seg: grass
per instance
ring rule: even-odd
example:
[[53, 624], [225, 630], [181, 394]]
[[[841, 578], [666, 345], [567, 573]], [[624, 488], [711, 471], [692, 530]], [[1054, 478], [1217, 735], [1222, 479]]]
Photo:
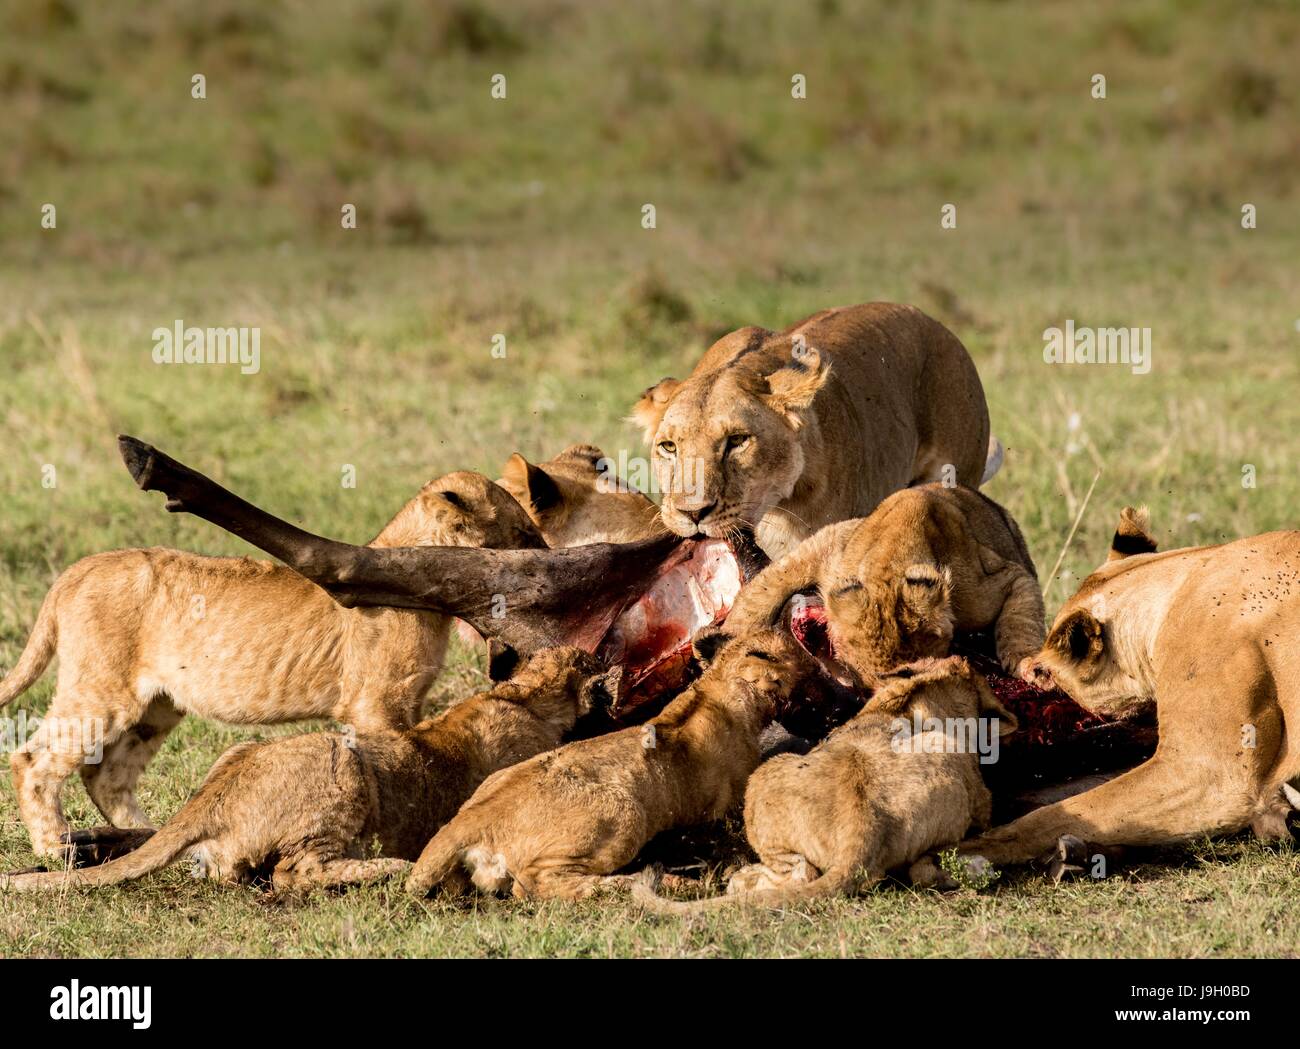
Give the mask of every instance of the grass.
[[[51, 580], [78, 557], [107, 548], [161, 543], [209, 553], [249, 553], [242, 543], [135, 491], [117, 459], [112, 435], [131, 431], [183, 457], [256, 501], [328, 535], [366, 540], [421, 482], [453, 468], [496, 471], [514, 449], [541, 459], [576, 439], [643, 454], [623, 415], [645, 385], [688, 369], [714, 335], [744, 323], [782, 326], [823, 306], [882, 298], [916, 303], [953, 327], [977, 360], [1008, 463], [987, 490], [1018, 517], [1043, 574], [1054, 564], [1094, 475], [1102, 474], [1047, 598], [1050, 612], [1102, 557], [1120, 505], [1147, 502], [1164, 546], [1197, 544], [1295, 525], [1295, 464], [1300, 456], [1300, 224], [1296, 188], [1300, 26], [1285, 4], [1019, 3], [649, 3], [635, 10], [555, 1], [248, 5], [229, 1], [94, 5], [35, 0], [0, 15], [0, 426], [0, 666], [12, 667]], [[1177, 850], [1104, 881], [1055, 886], [1009, 873], [986, 893], [939, 897], [895, 889], [782, 914], [651, 920], [614, 901], [572, 906], [485, 902], [470, 910], [409, 902], [391, 887], [268, 907], [254, 894], [190, 882], [180, 870], [108, 893], [0, 900], [0, 954], [945, 955], [1295, 955], [1300, 932], [1295, 853], [1236, 840]], [[262, 327], [262, 371], [154, 365], [151, 332], [175, 321]], [[1153, 370], [1044, 364], [1042, 331], [1072, 317], [1078, 325], [1151, 327]], [[146, 809], [172, 812], [225, 745], [258, 732], [188, 721], [169, 741], [142, 785]], [[32, 862], [7, 781], [0, 789], [0, 853], [7, 868]], [[432, 702], [465, 694], [483, 679], [475, 657], [459, 649]], [[51, 673], [4, 713], [43, 711], [53, 690]], [[66, 791], [74, 823], [95, 818], [76, 783]], [[492, 74], [507, 75], [507, 99], [489, 97]], [[357, 229], [340, 228], [342, 204], [357, 205]], [[793, 74], [807, 76], [807, 99], [790, 98]], [[957, 205], [957, 229], [939, 227], [945, 203]], [[641, 228], [642, 204], [656, 204], [657, 228]], [[56, 205], [57, 228], [40, 228], [43, 204]], [[1107, 98], [1090, 97], [1093, 74], [1107, 76]], [[1256, 205], [1257, 229], [1241, 228], [1244, 203]], [[194, 74], [206, 76], [206, 100], [190, 97]], [[506, 358], [491, 356], [494, 334], [507, 336]]]

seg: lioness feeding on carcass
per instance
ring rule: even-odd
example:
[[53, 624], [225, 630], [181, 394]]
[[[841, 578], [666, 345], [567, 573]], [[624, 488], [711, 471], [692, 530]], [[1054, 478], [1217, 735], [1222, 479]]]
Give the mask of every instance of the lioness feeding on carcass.
[[1261, 838], [1289, 836], [1285, 818], [1300, 799], [1295, 789], [1300, 763], [1300, 652], [1295, 643], [1295, 623], [1300, 614], [1300, 532], [1274, 532], [1213, 546], [1157, 552], [1145, 511], [1125, 508], [1108, 557], [1061, 609], [1034, 664], [1088, 711], [1111, 718], [1157, 714], [1160, 740], [1151, 759], [1102, 785], [1037, 810], [962, 844], [960, 853], [995, 863], [1018, 863], [1036, 857], [1063, 837], [1103, 845], [1160, 845], [1252, 827]]
[[631, 412], [650, 446], [665, 525], [678, 535], [721, 537], [737, 529], [752, 530], [760, 547], [772, 558], [780, 557], [823, 525], [866, 515], [893, 491], [934, 480], [977, 487], [994, 474], [1002, 462], [1001, 444], [990, 435], [988, 411], [978, 373], [967, 351], [952, 332], [914, 307], [880, 302], [823, 310], [778, 333], [750, 325], [718, 339], [684, 381], [668, 377], [646, 391]]

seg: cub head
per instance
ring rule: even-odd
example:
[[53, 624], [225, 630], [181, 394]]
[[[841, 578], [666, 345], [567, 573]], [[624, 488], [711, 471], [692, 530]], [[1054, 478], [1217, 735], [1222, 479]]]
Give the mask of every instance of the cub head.
[[1017, 717], [999, 701], [982, 675], [971, 668], [967, 661], [957, 656], [941, 659], [928, 658], [896, 667], [878, 680], [876, 689], [863, 711], [889, 714], [897, 717], [918, 715], [923, 718], [996, 718], [998, 737], [1005, 737], [1019, 728]]
[[621, 691], [623, 670], [621, 666], [608, 667], [594, 655], [573, 646], [560, 646], [539, 650], [513, 667], [508, 679], [494, 686], [492, 697], [524, 705], [534, 716], [560, 725], [565, 731], [578, 719], [595, 711], [607, 710], [617, 704]]
[[704, 675], [695, 688], [720, 686], [728, 690], [738, 681], [744, 682], [770, 702], [772, 715], [780, 715], [788, 709], [792, 701], [820, 683], [821, 668], [809, 653], [786, 631], [779, 629], [754, 629], [738, 636], [729, 635], [719, 628], [704, 628], [693, 637], [692, 648], [696, 662], [704, 668]]
[[849, 578], [837, 585], [827, 587], [824, 595], [830, 634], [836, 658], [851, 668], [867, 687], [880, 675], [899, 664], [947, 654], [953, 634], [950, 570], [923, 562], [898, 567], [884, 577], [874, 576], [867, 580]]
[[481, 474], [469, 471], [459, 471], [448, 474], [425, 485], [384, 528], [370, 545], [374, 547], [458, 546], [500, 549], [524, 549], [545, 548], [547, 544], [539, 531], [519, 504], [510, 494]]
[[[815, 397], [829, 376], [829, 362], [811, 347], [765, 374], [742, 367], [725, 368], [686, 382], [668, 378], [646, 391], [632, 411], [632, 420], [641, 426], [652, 451], [652, 467], [662, 499], [660, 511], [664, 524], [677, 535], [724, 537], [729, 529], [754, 526], [775, 505], [790, 496], [806, 465], [799, 436]], [[745, 329], [726, 338], [745, 335]]]
[[562, 548], [601, 542], [625, 543], [663, 533], [656, 506], [649, 498], [617, 476], [612, 461], [594, 446], [575, 444], [545, 463], [534, 465], [517, 452], [505, 463], [499, 484], [521, 504], [550, 547]]
[[[1112, 717], [1134, 712], [1134, 703], [1144, 705], [1150, 698], [1150, 688], [1137, 675], [1131, 654], [1123, 643], [1123, 625], [1116, 617], [1109, 588], [1110, 580], [1141, 563], [1127, 561], [1131, 557], [1154, 553], [1157, 549], [1145, 510], [1123, 509], [1106, 563], [1084, 580], [1077, 593], [1068, 600], [1058, 614], [1040, 652], [1034, 658], [1032, 675], [1039, 685], [1056, 684], [1082, 706], [1095, 713]], [[1126, 601], [1130, 619], [1141, 614]]]

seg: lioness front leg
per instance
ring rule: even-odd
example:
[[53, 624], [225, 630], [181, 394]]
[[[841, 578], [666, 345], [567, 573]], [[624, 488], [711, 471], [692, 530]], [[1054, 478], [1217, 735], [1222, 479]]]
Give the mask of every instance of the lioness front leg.
[[[1155, 685], [1159, 717], [1159, 743], [1155, 755], [1144, 764], [1090, 790], [1045, 807], [962, 844], [960, 853], [982, 855], [992, 862], [1024, 862], [1044, 853], [1065, 833], [1102, 845], [1167, 845], [1205, 834], [1231, 833], [1246, 826], [1261, 809], [1263, 784], [1275, 763], [1282, 740], [1282, 723], [1275, 701], [1261, 707], [1250, 697], [1273, 696], [1271, 676], [1258, 651], [1243, 645], [1227, 657], [1193, 675], [1185, 664], [1172, 662], [1157, 677]], [[1252, 727], [1249, 746], [1243, 741], [1243, 728]]]
[[1199, 761], [1190, 769], [1185, 761], [1163, 757], [1158, 753], [1150, 761], [1098, 787], [1036, 811], [961, 844], [958, 851], [964, 855], [980, 855], [995, 864], [1028, 862], [1052, 848], [1061, 836], [1069, 834], [1086, 841], [1106, 845], [1170, 845], [1202, 834], [1228, 833], [1239, 829], [1251, 820], [1257, 801], [1239, 777], [1215, 773]]

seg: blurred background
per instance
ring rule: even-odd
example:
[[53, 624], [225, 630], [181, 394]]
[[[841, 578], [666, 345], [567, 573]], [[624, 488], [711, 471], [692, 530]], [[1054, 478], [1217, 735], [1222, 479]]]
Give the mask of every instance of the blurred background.
[[[1189, 543], [1294, 523], [1298, 326], [1300, 17], [1295, 4], [906, 2], [599, 2], [493, 0], [80, 3], [73, 0], [10, 0], [0, 34], [0, 403], [7, 452], [0, 463], [0, 639], [12, 651], [53, 574], [77, 556], [107, 547], [162, 542], [219, 553], [243, 547], [202, 522], [170, 518], [121, 471], [111, 437], [131, 431], [220, 476], [238, 490], [326, 533], [366, 540], [423, 480], [456, 467], [496, 472], [512, 450], [543, 459], [576, 439], [642, 455], [624, 414], [643, 388], [666, 374], [684, 373], [716, 335], [744, 323], [780, 327], [824, 306], [887, 298], [918, 304], [951, 326], [976, 357], [1009, 460], [989, 491], [1021, 518], [1037, 558], [1049, 568], [1098, 468], [1103, 473], [1064, 568], [1075, 575], [1093, 565], [1122, 502], [1149, 501], [1170, 542]], [[1042, 330], [1065, 322], [1152, 328], [1153, 371], [1044, 365]], [[152, 330], [186, 325], [261, 327], [261, 370], [154, 364]], [[1241, 488], [1242, 464], [1257, 467], [1257, 489]], [[1243, 204], [1256, 206], [1257, 229], [1241, 228]], [[943, 205], [956, 205], [956, 229], [941, 228]], [[43, 205], [56, 205], [56, 228], [41, 228]], [[342, 228], [342, 205], [356, 206], [356, 229]], [[655, 205], [656, 229], [642, 228], [642, 205]], [[357, 488], [341, 487], [342, 466], [356, 467]], [[506, 358], [492, 357], [493, 335], [506, 336]], [[506, 98], [491, 97], [494, 75], [505, 76]]]

